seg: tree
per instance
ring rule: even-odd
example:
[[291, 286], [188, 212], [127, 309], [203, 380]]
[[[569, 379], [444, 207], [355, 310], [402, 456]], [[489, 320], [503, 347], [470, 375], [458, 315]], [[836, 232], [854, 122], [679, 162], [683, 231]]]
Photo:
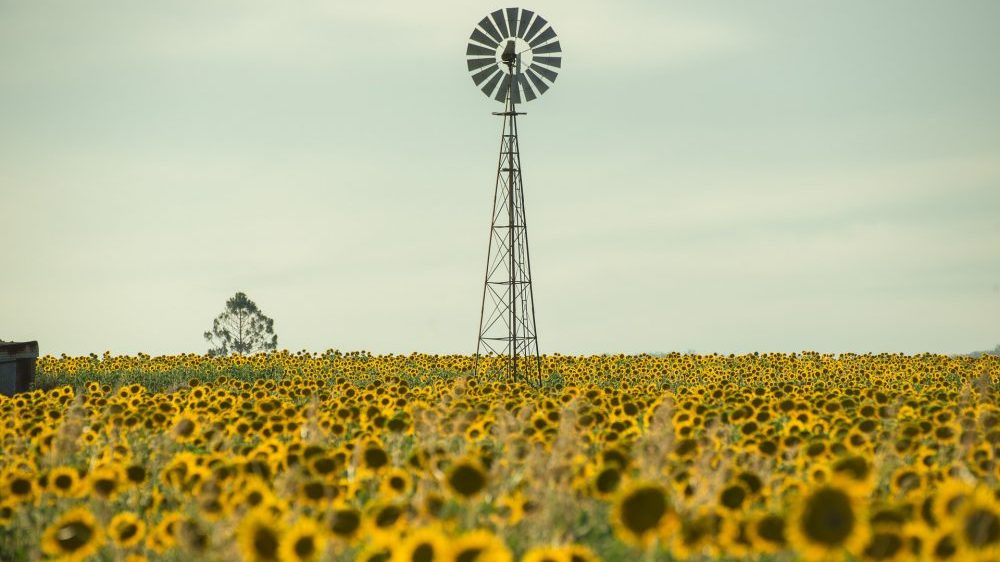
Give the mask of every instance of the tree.
[[277, 338], [273, 330], [273, 320], [261, 313], [256, 304], [242, 292], [238, 292], [227, 301], [225, 310], [214, 321], [212, 330], [204, 333], [205, 340], [213, 347], [208, 350], [209, 356], [225, 356], [232, 352], [243, 354], [277, 349]]

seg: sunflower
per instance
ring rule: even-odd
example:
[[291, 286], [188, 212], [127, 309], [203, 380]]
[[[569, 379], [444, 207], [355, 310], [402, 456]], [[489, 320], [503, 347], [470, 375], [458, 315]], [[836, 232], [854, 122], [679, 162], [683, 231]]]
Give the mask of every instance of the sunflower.
[[173, 439], [179, 443], [188, 443], [197, 440], [200, 436], [200, 424], [197, 418], [189, 414], [182, 414], [175, 418], [170, 434]]
[[1000, 559], [1000, 503], [992, 492], [984, 486], [980, 486], [969, 497], [957, 514], [958, 530], [957, 535], [958, 541], [966, 552], [977, 557], [987, 558], [992, 557]]
[[590, 489], [595, 496], [599, 498], [611, 498], [617, 490], [622, 480], [622, 475], [620, 466], [617, 462], [612, 464], [595, 468], [590, 480]]
[[392, 468], [387, 473], [382, 476], [379, 489], [381, 494], [386, 497], [392, 497], [406, 495], [412, 487], [412, 478], [407, 470], [399, 468]]
[[856, 555], [867, 542], [865, 519], [861, 505], [842, 487], [832, 483], [817, 487], [810, 491], [796, 505], [787, 529], [789, 540], [802, 556], [809, 560], [817, 560], [835, 553], [846, 551]]
[[11, 500], [3, 499], [5, 500], [0, 500], [0, 527], [6, 526], [11, 520], [15, 512], [15, 508], [16, 504]]
[[740, 510], [745, 507], [750, 494], [746, 487], [741, 483], [730, 483], [720, 492], [718, 502], [721, 507], [727, 510], [735, 512]]
[[491, 532], [483, 530], [477, 530], [463, 535], [452, 541], [452, 550], [454, 562], [513, 562], [512, 554], [503, 541]]
[[132, 513], [127, 512], [123, 512], [114, 516], [108, 526], [108, 533], [114, 544], [121, 548], [126, 549], [136, 545], [143, 539], [145, 535], [146, 525], [139, 517]]
[[165, 512], [153, 531], [146, 536], [146, 544], [147, 548], [161, 555], [168, 550], [176, 546], [177, 542], [177, 536], [180, 523], [186, 518], [183, 515], [175, 511]]
[[74, 496], [78, 493], [80, 484], [79, 474], [77, 470], [66, 466], [61, 466], [52, 470], [48, 475], [47, 490], [60, 497], [70, 497]]
[[399, 529], [406, 526], [407, 521], [405, 505], [394, 502], [375, 502], [367, 507], [368, 516], [363, 519], [367, 524], [369, 532], [379, 537], [389, 536]]
[[282, 562], [312, 562], [318, 560], [323, 554], [326, 548], [326, 539], [320, 528], [313, 519], [306, 517], [300, 517], [284, 535], [279, 546], [279, 557]]
[[356, 509], [346, 506], [338, 506], [329, 511], [326, 516], [327, 528], [333, 536], [347, 542], [351, 542], [358, 536], [363, 524], [362, 514]]
[[448, 488], [460, 497], [466, 499], [471, 498], [479, 494], [486, 486], [488, 482], [487, 474], [480, 463], [474, 459], [467, 459], [457, 462], [451, 466], [446, 475], [446, 481]]
[[123, 471], [119, 465], [112, 464], [99, 467], [88, 474], [87, 481], [87, 489], [91, 494], [107, 501], [112, 501], [121, 493], [125, 479]]
[[104, 541], [103, 531], [98, 525], [95, 517], [88, 509], [80, 507], [66, 512], [47, 528], [42, 537], [41, 544], [43, 552], [66, 561], [78, 561], [83, 560], [97, 552]]
[[30, 503], [38, 496], [38, 485], [35, 478], [27, 472], [19, 470], [15, 470], [6, 475], [2, 487], [5, 495], [18, 503]]
[[934, 495], [933, 503], [932, 507], [934, 519], [939, 522], [952, 520], [963, 505], [973, 494], [974, 488], [968, 484], [958, 479], [949, 479], [940, 484]]
[[256, 562], [278, 562], [279, 549], [284, 533], [284, 528], [279, 519], [268, 510], [257, 508], [246, 515], [240, 523], [237, 532], [237, 542], [245, 560]]
[[451, 559], [451, 546], [448, 539], [440, 530], [433, 528], [422, 528], [409, 533], [404, 540], [392, 549], [392, 562], [431, 562]]
[[616, 534], [625, 542], [643, 547], [648, 546], [671, 521], [673, 517], [671, 504], [666, 489], [659, 484], [651, 482], [636, 482], [624, 489], [615, 503], [612, 521]]
[[873, 530], [868, 542], [861, 551], [861, 556], [862, 560], [877, 562], [890, 562], [899, 560], [909, 554], [906, 542], [906, 538], [897, 530], [886, 528]]

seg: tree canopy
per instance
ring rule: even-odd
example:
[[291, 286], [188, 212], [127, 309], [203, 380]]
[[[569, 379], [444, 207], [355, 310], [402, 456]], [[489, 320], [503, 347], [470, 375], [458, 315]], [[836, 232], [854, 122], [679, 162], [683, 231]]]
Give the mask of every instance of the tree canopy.
[[260, 351], [274, 350], [277, 346], [277, 337], [273, 329], [273, 320], [262, 313], [254, 302], [242, 292], [238, 292], [226, 302], [225, 310], [214, 320], [212, 330], [204, 332], [205, 339], [212, 347], [207, 351], [210, 356], [225, 356], [233, 352], [243, 355]]

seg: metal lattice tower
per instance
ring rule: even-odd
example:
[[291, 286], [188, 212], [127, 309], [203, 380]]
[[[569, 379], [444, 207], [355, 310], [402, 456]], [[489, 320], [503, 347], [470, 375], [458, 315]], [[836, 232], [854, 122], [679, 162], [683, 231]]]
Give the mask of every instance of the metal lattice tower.
[[518, 137], [517, 117], [524, 114], [517, 111], [517, 104], [537, 98], [535, 90], [543, 94], [555, 79], [561, 64], [561, 48], [554, 31], [543, 18], [527, 10], [509, 8], [494, 12], [479, 22], [471, 37], [467, 51], [469, 69], [475, 82], [486, 95], [504, 103], [504, 112], [492, 113], [503, 118], [486, 268], [474, 369], [477, 374], [499, 374], [510, 380], [521, 379], [537, 385], [541, 378], [541, 360], [539, 355]]

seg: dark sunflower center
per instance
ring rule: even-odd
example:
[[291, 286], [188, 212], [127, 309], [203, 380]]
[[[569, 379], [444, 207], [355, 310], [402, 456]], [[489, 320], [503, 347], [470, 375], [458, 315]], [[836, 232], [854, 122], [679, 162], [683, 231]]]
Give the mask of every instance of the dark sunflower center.
[[138, 528], [135, 524], [129, 523], [120, 528], [119, 533], [119, 537], [121, 541], [126, 541], [130, 539], [136, 535], [138, 531]]
[[621, 475], [619, 471], [613, 468], [606, 468], [598, 476], [596, 480], [596, 486], [599, 492], [603, 494], [607, 494], [614, 491], [618, 486], [621, 480]]
[[969, 511], [966, 515], [964, 521], [964, 534], [966, 539], [970, 545], [977, 549], [982, 549], [988, 545], [992, 545], [1000, 542], [1000, 517], [996, 514], [984, 508], [977, 508]]
[[334, 460], [326, 457], [323, 457], [316, 460], [313, 464], [313, 466], [317, 473], [324, 475], [328, 474], [335, 470], [336, 464]]
[[622, 522], [627, 529], [633, 533], [640, 536], [657, 527], [667, 510], [667, 503], [664, 491], [654, 487], [636, 489], [624, 499], [622, 505]]
[[376, 525], [383, 528], [391, 526], [398, 520], [401, 515], [401, 510], [394, 506], [389, 506], [379, 511], [376, 517]]
[[721, 504], [730, 509], [738, 509], [743, 504], [747, 494], [745, 489], [740, 485], [732, 485], [724, 489], [720, 497]]
[[456, 562], [474, 562], [479, 559], [480, 554], [483, 552], [483, 549], [478, 547], [470, 547], [459, 551], [455, 558]]
[[865, 549], [864, 553], [866, 557], [875, 560], [884, 560], [893, 558], [903, 546], [903, 541], [901, 537], [894, 533], [880, 532], [874, 534], [869, 544]]
[[294, 544], [294, 553], [301, 559], [310, 558], [316, 551], [316, 547], [315, 542], [312, 536], [303, 536], [296, 540]]
[[98, 478], [93, 485], [95, 491], [100, 495], [106, 497], [112, 494], [116, 488], [116, 482], [114, 479], [106, 478]]
[[427, 543], [422, 543], [414, 549], [411, 558], [413, 562], [432, 562], [434, 559], [434, 550], [432, 545]]
[[56, 534], [56, 539], [60, 549], [66, 552], [74, 552], [87, 545], [94, 536], [94, 529], [85, 523], [80, 521], [72, 521], [60, 527]]
[[474, 495], [480, 491], [485, 487], [486, 483], [485, 475], [475, 467], [465, 464], [461, 464], [454, 469], [448, 479], [449, 485], [458, 493], [466, 497]]
[[186, 418], [177, 423], [176, 430], [178, 435], [184, 437], [190, 436], [193, 432], [195, 428], [194, 422]]
[[855, 527], [855, 516], [849, 499], [845, 493], [839, 490], [831, 488], [823, 488], [814, 493], [807, 501], [800, 525], [803, 532], [811, 541], [830, 547], [839, 546], [848, 538]]
[[132, 465], [127, 468], [126, 473], [128, 480], [134, 483], [141, 483], [145, 481], [146, 476], [146, 472], [144, 467], [137, 465]]
[[23, 478], [15, 478], [10, 485], [10, 489], [13, 494], [19, 496], [27, 495], [31, 492], [32, 486], [30, 480]]
[[937, 542], [934, 547], [934, 552], [935, 558], [944, 560], [949, 559], [954, 556], [957, 551], [957, 548], [954, 539], [951, 535], [946, 535]]
[[335, 512], [333, 522], [330, 527], [332, 532], [341, 536], [348, 536], [354, 533], [360, 525], [360, 517], [358, 513], [351, 510], [339, 510]]
[[277, 537], [271, 529], [261, 527], [254, 532], [253, 539], [253, 546], [255, 551], [261, 558], [266, 560], [275, 559], [278, 547], [278, 542]]
[[65, 474], [60, 474], [54, 480], [55, 487], [61, 490], [67, 490], [72, 486], [73, 480], [71, 477]]
[[369, 448], [364, 451], [364, 459], [367, 466], [374, 469], [377, 469], [388, 464], [389, 459], [387, 453], [383, 450], [379, 448]]
[[325, 486], [320, 482], [314, 482], [316, 481], [307, 483], [304, 487], [304, 490], [306, 497], [312, 500], [317, 500], [323, 498], [325, 495]]
[[757, 527], [757, 532], [760, 537], [769, 542], [780, 545], [786, 544], [785, 531], [785, 521], [780, 516], [774, 515], [769, 515], [761, 519]]

